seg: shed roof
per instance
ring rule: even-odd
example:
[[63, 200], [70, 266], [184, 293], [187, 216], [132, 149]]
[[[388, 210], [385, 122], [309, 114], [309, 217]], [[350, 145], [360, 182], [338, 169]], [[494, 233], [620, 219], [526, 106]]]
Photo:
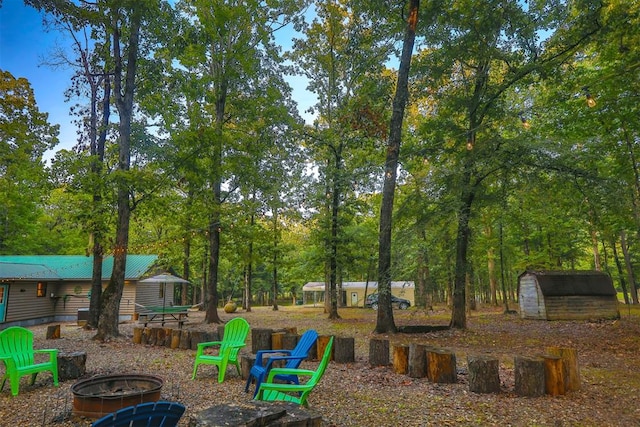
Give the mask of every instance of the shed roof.
[[527, 275], [534, 275], [543, 295], [548, 296], [565, 296], [569, 295], [590, 296], [611, 296], [616, 294], [611, 278], [608, 274], [598, 271], [526, 271], [519, 276], [521, 278]]
[[[84, 280], [91, 279], [93, 267], [93, 256], [71, 255], [26, 255], [0, 256], [0, 280]], [[136, 280], [150, 269], [157, 259], [157, 255], [127, 255], [127, 259], [125, 275], [125, 280]], [[103, 270], [102, 279], [106, 280], [111, 276], [113, 265], [113, 256], [108, 256], [103, 259]]]

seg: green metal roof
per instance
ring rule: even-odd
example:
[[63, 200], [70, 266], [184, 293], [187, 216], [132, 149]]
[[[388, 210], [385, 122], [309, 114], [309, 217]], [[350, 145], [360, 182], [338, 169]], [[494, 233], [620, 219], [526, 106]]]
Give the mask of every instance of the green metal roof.
[[[91, 279], [93, 267], [93, 257], [78, 255], [27, 255], [5, 256], [0, 255], [0, 281], [9, 279], [16, 280], [42, 279], [55, 280], [78, 280]], [[125, 280], [134, 280], [139, 278], [149, 270], [157, 260], [157, 255], [127, 255]], [[113, 266], [113, 256], [108, 256], [103, 259], [103, 269], [102, 280], [110, 279]]]

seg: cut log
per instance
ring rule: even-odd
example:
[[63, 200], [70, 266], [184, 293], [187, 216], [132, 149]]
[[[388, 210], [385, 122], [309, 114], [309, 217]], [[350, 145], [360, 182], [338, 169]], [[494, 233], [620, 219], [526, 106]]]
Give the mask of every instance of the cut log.
[[393, 371], [398, 374], [408, 374], [409, 346], [405, 345], [394, 345], [392, 350], [393, 356], [392, 358], [393, 362]]
[[580, 390], [581, 385], [580, 372], [578, 363], [576, 350], [572, 348], [556, 347], [548, 347], [546, 350], [547, 354], [555, 355], [562, 358], [565, 380], [565, 391], [576, 391]]
[[456, 357], [454, 353], [450, 351], [442, 349], [429, 349], [426, 351], [427, 367], [427, 376], [430, 381], [436, 383], [455, 383], [457, 379], [456, 364]]
[[175, 349], [179, 348], [181, 336], [181, 330], [173, 330], [171, 336], [170, 349]]
[[352, 337], [335, 337], [334, 342], [334, 346], [333, 350], [334, 360], [337, 363], [351, 363], [355, 362], [355, 339]]
[[[320, 355], [324, 355], [325, 349], [329, 343], [331, 336], [327, 335], [319, 335], [316, 342], [317, 346], [317, 354]], [[334, 358], [334, 354], [335, 346], [333, 346], [331, 350], [331, 355], [329, 360], [333, 360]]]
[[57, 357], [58, 371], [58, 379], [61, 381], [65, 381], [71, 379], [78, 379], [86, 373], [86, 364], [87, 354], [83, 351], [76, 351], [78, 352], [62, 353], [58, 353]]
[[286, 327], [288, 328], [284, 328], [284, 330], [287, 334], [294, 335], [298, 335], [297, 328], [298, 327]]
[[469, 389], [473, 392], [478, 393], [496, 393], [500, 392], [499, 362], [497, 358], [488, 356], [468, 356]]
[[190, 331], [186, 330], [179, 330], [181, 331], [180, 338], [179, 348], [184, 350], [192, 348], [191, 347], [191, 335]]
[[51, 325], [47, 327], [46, 335], [46, 339], [60, 339], [61, 335], [61, 328], [59, 324], [55, 325]]
[[286, 334], [286, 332], [273, 332], [271, 336], [271, 349], [276, 350], [280, 350], [284, 348], [283, 345], [283, 341], [284, 337]]
[[274, 329], [264, 328], [255, 328], [251, 330], [251, 335], [252, 353], [256, 353], [260, 350], [271, 350], [272, 343], [271, 338]]
[[283, 349], [290, 350], [294, 349], [298, 342], [300, 337], [298, 334], [296, 334], [288, 333], [284, 335], [282, 345], [283, 345]]
[[539, 357], [532, 357], [516, 356], [514, 360], [515, 378], [515, 393], [520, 396], [535, 397], [541, 396], [545, 394], [545, 373], [544, 360]]
[[148, 345], [150, 340], [151, 329], [146, 327], [145, 326], [142, 332], [141, 343], [141, 344]]
[[554, 396], [565, 394], [564, 371], [562, 358], [560, 356], [550, 355], [543, 355], [545, 371], [545, 390], [547, 394]]
[[427, 376], [427, 369], [426, 346], [421, 344], [412, 343], [409, 345], [408, 362], [408, 369], [407, 373], [409, 377], [416, 378], [423, 378]]
[[389, 365], [389, 339], [382, 339], [374, 338], [370, 340], [369, 351], [369, 362], [371, 366], [385, 366]]
[[241, 376], [243, 380], [249, 379], [250, 372], [255, 362], [255, 356], [251, 354], [244, 354], [244, 353], [240, 355]]
[[139, 327], [134, 327], [133, 330], [133, 337], [132, 339], [134, 344], [141, 344], [142, 342], [142, 338], [143, 328]]

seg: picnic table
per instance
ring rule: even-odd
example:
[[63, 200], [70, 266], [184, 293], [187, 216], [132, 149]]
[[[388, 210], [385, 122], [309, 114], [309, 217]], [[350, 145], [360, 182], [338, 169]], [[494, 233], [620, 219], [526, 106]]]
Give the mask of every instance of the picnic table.
[[138, 319], [139, 323], [143, 323], [145, 327], [150, 323], [160, 323], [163, 327], [166, 322], [177, 322], [179, 327], [182, 328], [183, 324], [188, 322], [188, 309], [192, 307], [190, 305], [184, 306], [144, 306], [140, 304], [135, 304], [141, 308]]

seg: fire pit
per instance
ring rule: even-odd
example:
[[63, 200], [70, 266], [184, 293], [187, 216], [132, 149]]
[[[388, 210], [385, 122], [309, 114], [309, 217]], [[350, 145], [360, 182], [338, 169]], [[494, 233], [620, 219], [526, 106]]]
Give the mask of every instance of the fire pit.
[[98, 376], [77, 382], [70, 388], [74, 396], [73, 405], [73, 414], [90, 418], [99, 418], [122, 408], [146, 402], [154, 402], [160, 400], [160, 392], [164, 382], [162, 378], [150, 375], [136, 374], [123, 374], [121, 375], [110, 375]]

